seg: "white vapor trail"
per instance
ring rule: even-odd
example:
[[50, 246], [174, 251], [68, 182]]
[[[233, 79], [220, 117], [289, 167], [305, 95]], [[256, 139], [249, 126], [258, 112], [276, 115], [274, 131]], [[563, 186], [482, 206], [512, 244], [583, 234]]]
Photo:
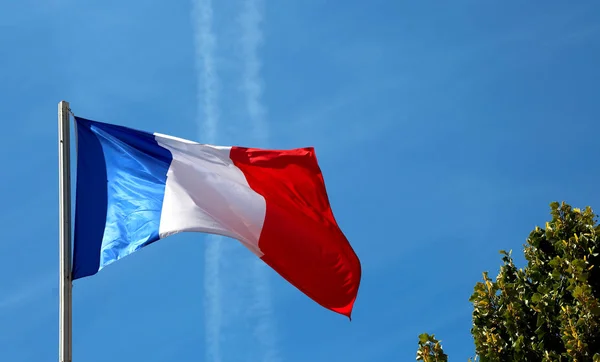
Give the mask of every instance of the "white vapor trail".
[[[269, 131], [266, 119], [266, 110], [262, 103], [263, 84], [260, 71], [261, 65], [259, 54], [259, 48], [264, 40], [260, 24], [263, 20], [264, 4], [262, 0], [244, 0], [242, 12], [240, 18], [240, 24], [242, 29], [241, 44], [243, 62], [242, 85], [245, 97], [246, 108], [255, 136], [261, 147], [265, 147], [269, 137]], [[254, 335], [261, 347], [262, 362], [276, 362], [281, 360], [278, 349], [276, 337], [277, 333], [274, 319], [269, 282], [265, 264], [261, 260], [257, 260], [252, 265], [253, 273], [254, 297], [252, 310], [258, 318], [254, 331]]]
[[207, 349], [206, 353], [207, 361], [221, 362], [221, 347], [222, 315], [221, 302], [222, 304], [221, 291], [220, 269], [221, 251], [221, 240], [216, 236], [210, 235], [205, 250], [205, 266], [204, 279], [205, 301], [205, 338]]
[[262, 103], [263, 85], [260, 72], [261, 67], [261, 63], [258, 50], [263, 41], [263, 35], [260, 25], [263, 20], [264, 4], [262, 0], [245, 0], [240, 18], [242, 33], [241, 40], [242, 56], [244, 60], [242, 82], [242, 87], [244, 91], [247, 111], [254, 130], [255, 137], [262, 143], [267, 142], [269, 135], [268, 125], [266, 122], [266, 110]]
[[196, 52], [195, 56], [196, 62], [196, 70], [199, 77], [197, 86], [198, 104], [198, 108], [197, 113], [199, 117], [202, 115], [198, 122], [201, 127], [200, 140], [206, 140], [206, 143], [215, 143], [217, 137], [219, 116], [218, 107], [218, 80], [215, 63], [216, 37], [212, 31], [213, 13], [211, 0], [193, 0], [193, 17], [195, 45]]
[[[213, 31], [213, 13], [211, 0], [193, 0], [193, 17], [195, 44], [196, 71], [198, 75], [197, 93], [198, 97], [198, 124], [201, 129], [200, 140], [205, 143], [218, 144], [219, 122], [218, 95], [220, 90], [215, 61], [216, 45], [216, 37]], [[243, 59], [241, 84], [245, 100], [245, 106], [255, 138], [263, 147], [268, 142], [269, 132], [266, 116], [266, 110], [262, 102], [263, 87], [261, 76], [261, 61], [259, 55], [259, 49], [263, 40], [261, 26], [264, 10], [263, 0], [243, 0], [243, 5], [240, 16], [241, 35], [240, 40], [241, 55]], [[205, 302], [206, 360], [212, 362], [222, 362], [221, 338], [223, 325], [222, 303], [223, 303], [221, 270], [222, 238], [217, 236], [209, 236], [205, 252], [205, 271], [204, 276]], [[261, 349], [260, 353], [262, 362], [281, 362], [276, 337], [277, 333], [274, 318], [266, 265], [260, 260], [256, 260], [250, 265], [253, 290], [253, 299], [250, 309], [257, 320], [253, 334]]]
[[[213, 13], [211, 0], [193, 0], [192, 21], [194, 27], [196, 70], [198, 77], [197, 91], [198, 99], [198, 124], [201, 129], [200, 134], [200, 140], [205, 143], [217, 143], [219, 117], [218, 106], [218, 80], [215, 62], [216, 38], [213, 32]], [[222, 325], [220, 266], [221, 243], [216, 236], [209, 236], [210, 240], [206, 243], [205, 256], [204, 290], [205, 298], [205, 323], [206, 361], [221, 362], [221, 346], [220, 342]]]

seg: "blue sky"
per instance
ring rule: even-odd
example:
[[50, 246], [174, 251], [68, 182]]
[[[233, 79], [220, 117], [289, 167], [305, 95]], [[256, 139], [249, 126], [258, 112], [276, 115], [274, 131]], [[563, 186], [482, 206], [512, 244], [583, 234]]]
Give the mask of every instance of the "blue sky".
[[58, 331], [58, 196], [56, 107], [60, 99], [68, 100], [76, 114], [84, 117], [216, 144], [284, 148], [315, 145], [336, 218], [362, 261], [363, 278], [352, 322], [315, 304], [266, 267], [236, 241], [189, 234], [172, 236], [108, 267], [95, 276], [77, 281], [74, 287], [74, 361], [203, 361], [210, 362], [401, 361], [414, 359], [418, 333], [435, 332], [454, 361], [473, 355], [469, 295], [485, 269], [495, 275], [500, 262], [499, 249], [514, 249], [518, 256], [529, 230], [549, 219], [549, 203], [555, 199], [600, 209], [597, 160], [600, 107], [600, 4], [596, 1], [355, 1], [333, 2], [323, 0], [131, 1], [20, 0], [0, 2], [0, 120], [5, 137], [0, 145], [3, 156], [0, 256], [0, 360], [15, 362], [57, 361]]

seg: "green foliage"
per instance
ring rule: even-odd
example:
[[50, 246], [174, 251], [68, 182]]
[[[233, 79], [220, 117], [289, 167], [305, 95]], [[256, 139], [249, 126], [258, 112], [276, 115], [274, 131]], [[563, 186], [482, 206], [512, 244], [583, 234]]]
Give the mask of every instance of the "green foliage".
[[443, 351], [440, 341], [436, 340], [434, 335], [430, 335], [426, 333], [419, 335], [419, 347], [417, 353], [416, 361], [433, 362], [448, 362], [448, 357]]
[[497, 277], [493, 279], [483, 272], [483, 281], [476, 284], [470, 301], [473, 305], [473, 326], [471, 330], [474, 339], [476, 352], [481, 362], [512, 361], [600, 361], [600, 226], [596, 225], [595, 215], [590, 207], [583, 210], [555, 202], [551, 204], [552, 221], [546, 223], [545, 228], [536, 227], [530, 234], [524, 247], [527, 265], [524, 269], [516, 268], [510, 252], [501, 251], [503, 264]]

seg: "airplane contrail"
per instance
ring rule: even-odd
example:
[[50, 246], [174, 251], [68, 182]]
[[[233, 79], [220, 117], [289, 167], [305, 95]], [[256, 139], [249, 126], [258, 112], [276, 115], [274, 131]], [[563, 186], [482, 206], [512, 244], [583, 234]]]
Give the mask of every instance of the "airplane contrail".
[[[264, 11], [264, 4], [262, 0], [245, 0], [240, 17], [240, 22], [242, 30], [241, 40], [242, 58], [244, 60], [242, 72], [242, 87], [244, 91], [246, 109], [256, 139], [261, 147], [266, 147], [269, 137], [269, 129], [266, 117], [266, 107], [262, 104], [263, 84], [261, 73], [261, 60], [259, 54], [259, 49], [263, 41], [263, 35], [261, 27]], [[257, 316], [258, 320], [254, 330], [254, 335], [261, 347], [262, 362], [277, 362], [281, 360], [277, 344], [277, 334], [272, 305], [270, 288], [266, 266], [261, 260], [257, 260], [252, 263], [253, 291], [253, 305], [252, 312]]]
[[[192, 20], [194, 31], [196, 70], [198, 77], [197, 87], [198, 107], [197, 113], [198, 119], [197, 123], [200, 129], [200, 139], [208, 143], [216, 143], [218, 135], [219, 116], [218, 105], [219, 80], [217, 74], [215, 61], [216, 37], [213, 31], [213, 12], [211, 0], [194, 0], [192, 6]], [[205, 340], [207, 348], [206, 353], [207, 361], [221, 362], [221, 346], [220, 342], [222, 325], [221, 296], [220, 265], [221, 244], [217, 237], [211, 235], [206, 245], [205, 258], [204, 288], [205, 292]]]

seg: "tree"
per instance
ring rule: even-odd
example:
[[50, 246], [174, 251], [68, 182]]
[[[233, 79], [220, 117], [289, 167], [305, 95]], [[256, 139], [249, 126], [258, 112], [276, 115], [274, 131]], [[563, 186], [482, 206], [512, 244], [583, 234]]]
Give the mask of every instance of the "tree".
[[430, 335], [426, 333], [424, 333], [419, 336], [419, 348], [417, 352], [417, 361], [432, 362], [448, 362], [448, 357], [443, 351], [440, 341], [436, 340], [434, 335]]
[[[471, 331], [474, 339], [476, 354], [481, 362], [512, 361], [600, 361], [600, 229], [590, 206], [582, 211], [567, 204], [552, 202], [551, 207], [552, 220], [546, 223], [545, 228], [536, 227], [530, 234], [524, 246], [524, 253], [527, 264], [525, 268], [516, 268], [510, 252], [501, 251], [503, 263], [495, 280], [489, 277], [487, 272], [483, 272], [483, 281], [476, 284], [470, 301], [473, 305], [473, 325]], [[425, 334], [420, 336], [417, 360], [446, 362], [447, 357], [426, 360], [423, 356], [431, 356], [431, 346], [439, 346], [436, 353], [445, 356], [439, 342], [432, 336]]]

